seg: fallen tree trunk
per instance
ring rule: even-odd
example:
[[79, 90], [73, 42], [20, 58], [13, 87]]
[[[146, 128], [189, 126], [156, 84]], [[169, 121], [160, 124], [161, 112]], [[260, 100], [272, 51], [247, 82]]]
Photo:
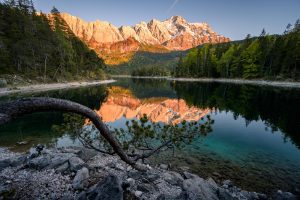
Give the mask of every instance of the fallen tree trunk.
[[113, 149], [114, 151], [123, 161], [137, 169], [144, 170], [144, 168], [128, 157], [124, 150], [122, 148], [120, 144], [111, 133], [107, 127], [102, 121], [100, 117], [91, 109], [87, 107], [77, 103], [71, 101], [53, 98], [41, 97], [34, 97], [32, 98], [25, 98], [13, 101], [7, 102], [9, 103], [0, 104], [0, 125], [6, 123], [26, 114], [29, 114], [37, 112], [58, 111], [75, 113], [83, 116], [90, 119], [91, 121], [100, 132], [101, 135], [106, 139]]

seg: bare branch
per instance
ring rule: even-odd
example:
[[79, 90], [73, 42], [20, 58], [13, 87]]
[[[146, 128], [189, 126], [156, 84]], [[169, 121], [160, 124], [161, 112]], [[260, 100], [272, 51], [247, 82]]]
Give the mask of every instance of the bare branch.
[[136, 166], [136, 162], [130, 159], [124, 151], [119, 143], [111, 133], [105, 124], [101, 120], [97, 113], [87, 107], [77, 103], [71, 101], [53, 98], [41, 97], [34, 97], [32, 98], [25, 98], [13, 101], [7, 102], [9, 103], [0, 104], [0, 125], [8, 122], [18, 117], [28, 114], [39, 112], [55, 111], [70, 112], [78, 114], [90, 119], [98, 130], [99, 130], [101, 135], [105, 138], [119, 157], [125, 162], [130, 165], [134, 167]]

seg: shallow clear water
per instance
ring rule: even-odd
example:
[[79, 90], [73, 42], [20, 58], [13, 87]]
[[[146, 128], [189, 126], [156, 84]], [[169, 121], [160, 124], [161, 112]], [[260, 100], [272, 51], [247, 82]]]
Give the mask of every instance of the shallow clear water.
[[[175, 156], [168, 152], [163, 153], [152, 158], [151, 162], [170, 164], [172, 168], [188, 167], [192, 171], [204, 177], [212, 177], [218, 181], [230, 179], [245, 189], [269, 193], [280, 189], [295, 192], [300, 189], [300, 124], [300, 90], [257, 86], [208, 83], [189, 83], [171, 82], [163, 80], [152, 80], [120, 79], [115, 83], [110, 85], [34, 94], [34, 96], [48, 96], [69, 99], [81, 103], [99, 111], [103, 115], [108, 116], [104, 120], [113, 127], [123, 127], [127, 117], [136, 116], [135, 109], [144, 110], [153, 120], [166, 122], [169, 118], [164, 114], [163, 109], [172, 109], [183, 115], [198, 119], [195, 113], [210, 114], [214, 120], [213, 131], [206, 136], [198, 139], [181, 150], [177, 150]], [[43, 143], [56, 146], [81, 145], [76, 139], [67, 134], [62, 135], [54, 132], [51, 128], [53, 124], [59, 124], [63, 123], [62, 113], [37, 113], [19, 119], [4, 126], [0, 127], [0, 146], [7, 146], [17, 151], [22, 151], [37, 143]], [[108, 93], [113, 88], [118, 90], [118, 96], [125, 92], [131, 96], [121, 99]], [[1, 97], [0, 102], [21, 97], [19, 95]], [[154, 107], [161, 106], [161, 112], [154, 113]], [[16, 145], [20, 141], [28, 141], [27, 145]]]

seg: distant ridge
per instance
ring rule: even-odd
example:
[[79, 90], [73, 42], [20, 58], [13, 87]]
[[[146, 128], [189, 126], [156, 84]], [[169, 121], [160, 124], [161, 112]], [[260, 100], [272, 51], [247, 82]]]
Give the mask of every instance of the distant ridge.
[[93, 49], [107, 61], [110, 62], [123, 62], [135, 52], [139, 50], [154, 52], [162, 52], [186, 50], [205, 43], [220, 43], [229, 42], [230, 39], [214, 32], [210, 26], [206, 23], [190, 23], [180, 16], [174, 16], [164, 21], [153, 19], [149, 22], [141, 22], [133, 26], [125, 26], [117, 27], [106, 21], [97, 20], [93, 22], [87, 22], [75, 16], [73, 16], [67, 13], [61, 13], [60, 15], [65, 21], [76, 36], [86, 43], [89, 47]]

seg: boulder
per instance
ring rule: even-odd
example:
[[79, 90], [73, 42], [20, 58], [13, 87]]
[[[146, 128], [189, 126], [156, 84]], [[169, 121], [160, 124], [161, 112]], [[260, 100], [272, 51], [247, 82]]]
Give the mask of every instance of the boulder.
[[72, 171], [76, 171], [80, 169], [84, 166], [86, 165], [84, 161], [81, 159], [77, 157], [72, 157], [69, 159], [70, 169]]
[[153, 185], [149, 184], [140, 184], [137, 186], [137, 190], [144, 192], [142, 193], [155, 192], [156, 190], [156, 189]]
[[148, 173], [146, 177], [145, 177], [148, 183], [149, 182], [154, 182], [160, 178], [160, 175], [155, 173]]
[[0, 160], [0, 171], [1, 171], [6, 168], [10, 166], [10, 159], [3, 159], [5, 160]]
[[135, 184], [135, 180], [133, 178], [129, 178], [125, 180], [127, 181], [125, 182], [129, 183], [130, 186], [134, 186]]
[[160, 167], [162, 169], [167, 170], [168, 169], [168, 165], [164, 164], [160, 164], [159, 168]]
[[50, 164], [48, 167], [49, 168], [55, 168], [62, 165], [66, 163], [68, 163], [69, 159], [73, 157], [75, 155], [68, 153], [56, 153], [56, 155], [55, 153], [51, 159]]
[[82, 191], [84, 192], [82, 192], [76, 196], [76, 200], [86, 200], [87, 198], [86, 192]]
[[31, 168], [38, 169], [38, 170], [43, 169], [50, 165], [51, 161], [51, 155], [42, 155], [44, 156], [40, 156], [32, 159], [28, 162], [28, 166]]
[[71, 147], [63, 147], [65, 148], [61, 148], [61, 152], [64, 153], [69, 153], [78, 154], [81, 150], [79, 148]]
[[62, 173], [68, 170], [69, 166], [69, 164], [70, 163], [66, 162], [65, 163], [59, 166], [55, 169], [56, 172], [61, 173]]
[[194, 174], [192, 174], [186, 171], [185, 172], [184, 170], [183, 175], [185, 179], [197, 178], [198, 176]]
[[82, 169], [78, 170], [72, 184], [73, 188], [78, 190], [80, 189], [84, 189], [86, 186], [87, 188], [89, 176], [89, 170], [87, 168], [83, 167]]
[[100, 200], [123, 200], [123, 190], [122, 188], [120, 179], [116, 176], [112, 175], [110, 175], [100, 182], [87, 194], [87, 198], [89, 199]]
[[182, 184], [182, 188], [185, 196], [189, 199], [193, 200], [200, 199], [212, 199], [210, 200], [218, 199], [216, 188], [203, 179], [199, 177], [195, 177], [193, 178], [184, 180]]
[[183, 179], [183, 178], [179, 173], [170, 171], [171, 172], [165, 172], [162, 176], [163, 179], [167, 182], [172, 185], [182, 185]]
[[298, 199], [295, 195], [289, 192], [283, 192], [280, 190], [277, 191], [277, 192], [273, 197], [274, 200], [294, 200]]
[[138, 196], [138, 198], [142, 196], [143, 192], [141, 191], [135, 191], [134, 193], [137, 198]]
[[[220, 200], [233, 200], [236, 198], [232, 197], [232, 196], [229, 191], [223, 188], [219, 188], [217, 191], [217, 195]], [[245, 196], [244, 194], [243, 196]], [[248, 199], [247, 197], [246, 199]], [[248, 194], [247, 195], [248, 197]]]
[[97, 155], [97, 151], [91, 149], [83, 148], [77, 153], [79, 158], [80, 158], [84, 161], [86, 162], [92, 158]]

